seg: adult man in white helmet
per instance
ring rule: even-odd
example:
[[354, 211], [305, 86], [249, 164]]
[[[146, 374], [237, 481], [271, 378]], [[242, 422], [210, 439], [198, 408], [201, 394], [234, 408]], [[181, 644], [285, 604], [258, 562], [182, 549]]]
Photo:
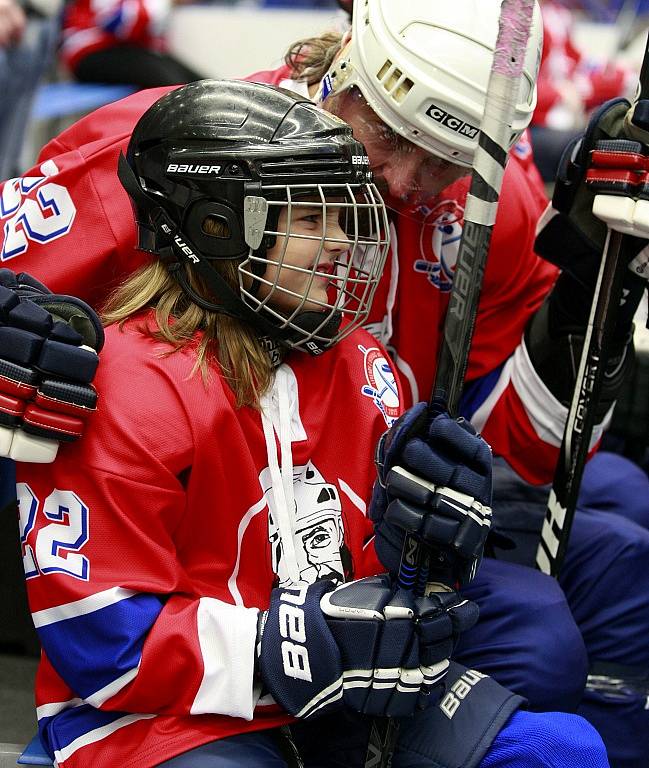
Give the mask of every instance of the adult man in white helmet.
[[[371, 329], [390, 349], [402, 375], [406, 403], [427, 398], [433, 381], [440, 331], [447, 306], [468, 184], [466, 177], [474, 149], [497, 28], [499, 0], [456, 0], [450, 8], [423, 0], [371, 0], [355, 3], [353, 32], [295, 43], [283, 68], [250, 77], [324, 98], [324, 106], [340, 114], [366, 146], [373, 169], [393, 209], [392, 256], [374, 301]], [[495, 452], [530, 482], [548, 482], [555, 464], [564, 411], [534, 368], [522, 335], [553, 285], [557, 270], [533, 254], [536, 222], [546, 203], [525, 143], [514, 145], [505, 176], [470, 359], [463, 411], [483, 433]], [[128, 209], [130, 202], [114, 176], [117, 158], [138, 118], [166, 89], [141, 92], [84, 118], [45, 147], [30, 177], [45, 177], [50, 189], [69, 190], [76, 214], [58, 228], [56, 237], [20, 239], [23, 202], [34, 197], [29, 184], [6, 183], [4, 192], [13, 202], [6, 210], [3, 258], [14, 260], [11, 266], [32, 273], [51, 287], [99, 304], [111, 282], [139, 266], [145, 258], [135, 247], [136, 235]], [[481, 623], [467, 635], [463, 659], [529, 698], [534, 708], [549, 709], [576, 707], [581, 696], [587, 668], [583, 643], [556, 582], [527, 568], [486, 559], [470, 591], [481, 607]], [[534, 105], [534, 87], [540, 44], [538, 11], [525, 67], [512, 142], [525, 127]], [[387, 555], [385, 566], [393, 571], [399, 554]], [[94, 224], [100, 217], [110, 223], [106, 230]]]
[[[497, 28], [499, 6], [491, 4], [481, 6], [462, 0], [455, 7], [452, 23], [448, 17], [448, 9], [438, 3], [432, 8], [421, 2], [399, 4], [381, 3], [359, 3], [352, 29], [343, 39], [343, 46], [324, 77], [318, 100], [323, 101], [329, 96], [355, 87], [362, 93], [373, 113], [402, 137], [431, 155], [468, 168], [472, 166], [487, 89], [487, 79], [493, 59], [494, 33]], [[529, 124], [536, 102], [535, 83], [541, 55], [542, 33], [539, 7], [535, 6], [531, 34], [520, 79], [519, 93], [512, 122], [510, 148]]]
[[[445, 6], [416, 3], [355, 3], [352, 32], [322, 78], [317, 98], [330, 110], [352, 124], [355, 134], [366, 145], [373, 169], [402, 218], [422, 216], [425, 223], [418, 225], [420, 254], [408, 238], [414, 228], [403, 220], [392, 247], [399, 246], [398, 273], [392, 283], [383, 318], [374, 313], [375, 332], [392, 351], [414, 401], [429, 396], [434, 372], [435, 342], [421, 344], [419, 332], [438, 326], [430, 312], [437, 294], [449, 291], [461, 230], [458, 185], [449, 189], [446, 184], [459, 167], [471, 167], [483, 108], [496, 28], [497, 5], [458, 0], [451, 23]], [[495, 525], [499, 522], [497, 499], [502, 499], [501, 526], [509, 531], [529, 527], [507, 559], [533, 566], [533, 553], [544, 510], [543, 491], [525, 494], [524, 482], [543, 483], [550, 479], [573, 385], [580, 344], [572, 340], [582, 335], [592, 290], [583, 290], [588, 278], [573, 276], [570, 258], [585, 260], [585, 248], [569, 248], [576, 241], [568, 222], [558, 221], [541, 229], [538, 251], [565, 271], [539, 309], [535, 301], [555, 280], [527, 249], [532, 242], [520, 208], [506, 197], [517, 181], [510, 160], [492, 243], [467, 378], [468, 384], [461, 410], [489, 441], [500, 461], [495, 490]], [[632, 679], [648, 677], [649, 652], [641, 648], [649, 619], [639, 606], [649, 593], [643, 561], [649, 551], [648, 532], [632, 518], [649, 519], [648, 486], [633, 498], [623, 492], [620, 471], [610, 480], [617, 502], [612, 510], [578, 513], [568, 557], [560, 580], [585, 638], [593, 680], [618, 681], [608, 697], [605, 684], [587, 690], [580, 711], [602, 730], [613, 765], [638, 768], [649, 760], [649, 743], [643, 734], [649, 721], [641, 688]], [[631, 359], [629, 326], [644, 287], [629, 277], [628, 305], [615, 331], [616, 342], [599, 416], [603, 423]], [[536, 101], [535, 81], [540, 61], [542, 31], [537, 7], [512, 125], [511, 148], [529, 123]], [[489, 325], [492, 318], [502, 322], [505, 315], [514, 323], [524, 317], [525, 335], [509, 352], [503, 334], [496, 344]], [[526, 278], [519, 272], [514, 279], [544, 287], [525, 306], [523, 286], [508, 286], [507, 268], [513, 275], [522, 264], [531, 271]], [[317, 72], [307, 51], [303, 72], [311, 83]], [[597, 254], [590, 254], [586, 272], [596, 273]], [[525, 511], [524, 498], [535, 502], [534, 516]], [[578, 227], [592, 238], [590, 223], [578, 222]], [[535, 185], [534, 166], [527, 162], [529, 182]], [[300, 49], [295, 48], [293, 62], [298, 69]], [[585, 608], [584, 589], [594, 598]], [[422, 290], [422, 272], [431, 283]], [[633, 577], [620, 590], [625, 573]], [[501, 365], [491, 357], [497, 348]], [[519, 423], [514, 437], [511, 421]]]

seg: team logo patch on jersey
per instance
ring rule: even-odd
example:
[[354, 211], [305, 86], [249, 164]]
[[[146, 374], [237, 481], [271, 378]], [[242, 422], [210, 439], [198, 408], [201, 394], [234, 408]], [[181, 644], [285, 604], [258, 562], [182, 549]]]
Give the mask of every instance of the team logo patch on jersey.
[[420, 250], [421, 258], [415, 260], [413, 267], [416, 272], [424, 274], [431, 283], [442, 292], [451, 292], [453, 277], [462, 231], [464, 209], [455, 200], [444, 200], [437, 204], [426, 216], [420, 232]]
[[367, 383], [361, 387], [362, 394], [372, 399], [375, 405], [382, 414], [389, 428], [399, 416], [399, 400], [397, 384], [390, 365], [381, 350], [377, 348], [368, 348], [358, 345], [358, 349], [364, 354], [364, 364]]

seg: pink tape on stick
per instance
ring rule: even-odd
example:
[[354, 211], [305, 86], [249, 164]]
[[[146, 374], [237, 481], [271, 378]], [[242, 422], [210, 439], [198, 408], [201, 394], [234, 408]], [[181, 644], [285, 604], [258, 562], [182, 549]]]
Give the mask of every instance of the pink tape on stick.
[[493, 71], [508, 78], [518, 78], [522, 71], [525, 58], [525, 54], [534, 8], [534, 0], [503, 0], [499, 22], [499, 30], [494, 53]]

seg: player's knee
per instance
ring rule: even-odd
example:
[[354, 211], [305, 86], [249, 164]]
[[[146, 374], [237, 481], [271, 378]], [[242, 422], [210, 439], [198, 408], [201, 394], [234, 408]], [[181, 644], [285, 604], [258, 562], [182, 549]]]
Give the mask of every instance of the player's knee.
[[649, 646], [645, 640], [649, 631], [649, 613], [646, 608], [649, 597], [649, 532], [635, 523], [622, 519], [619, 515], [601, 513], [587, 516], [587, 525], [580, 519], [576, 547], [566, 560], [561, 575], [561, 582], [570, 601], [572, 613], [582, 630], [591, 664], [596, 661], [648, 667], [649, 663]]
[[563, 710], [572, 711], [576, 709], [583, 693], [588, 671], [588, 657], [581, 633], [575, 622], [564, 594], [556, 582], [549, 584], [544, 580], [543, 588], [523, 601], [517, 601], [514, 607], [521, 621], [527, 623], [528, 629], [526, 635], [528, 646], [522, 650], [529, 655], [530, 675], [527, 685], [527, 694], [532, 708], [540, 710]]
[[572, 613], [563, 592], [555, 580], [533, 571], [528, 577], [526, 583], [527, 588], [519, 595], [514, 595], [511, 603], [512, 619], [519, 628], [517, 636], [518, 646], [517, 652], [522, 656], [526, 679], [522, 693], [528, 698], [531, 709], [542, 711], [560, 710], [575, 711], [583, 693], [588, 671], [588, 658], [582, 635], [574, 620]]
[[517, 711], [496, 737], [489, 751], [480, 764], [480, 768], [551, 768], [571, 768], [575, 766], [589, 766], [589, 768], [608, 768], [608, 761], [605, 747], [599, 734], [587, 721], [576, 715], [555, 712], [537, 713]]
[[649, 559], [649, 531], [634, 523], [626, 523], [616, 535], [620, 538], [620, 553], [622, 566], [631, 569], [628, 575], [630, 580], [638, 576], [645, 586], [649, 583], [646, 566]]
[[590, 576], [595, 590], [601, 588], [613, 595], [639, 589], [646, 590], [649, 586], [649, 570], [645, 567], [649, 553], [649, 531], [642, 526], [615, 513], [592, 510], [585, 512], [578, 510], [567, 556], [561, 575], [561, 581], [565, 583], [568, 592], [573, 581], [583, 581], [585, 574]]
[[649, 531], [631, 521], [623, 519], [618, 515], [611, 515], [607, 525], [602, 526], [598, 534], [598, 541], [594, 542], [597, 549], [596, 562], [602, 565], [592, 573], [593, 583], [593, 596], [599, 593], [607, 604], [614, 604], [619, 601], [622, 606], [639, 598], [645, 601], [649, 596], [649, 570], [646, 565], [649, 560]]
[[601, 510], [607, 513], [615, 513], [649, 530], [649, 479], [643, 469], [632, 461], [620, 455], [599, 450], [586, 465], [580, 489], [579, 508], [594, 510]]

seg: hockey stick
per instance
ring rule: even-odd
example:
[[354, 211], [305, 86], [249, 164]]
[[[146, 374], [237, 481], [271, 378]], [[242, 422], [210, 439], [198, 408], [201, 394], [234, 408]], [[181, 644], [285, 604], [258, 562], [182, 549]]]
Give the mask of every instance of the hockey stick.
[[[560, 571], [565, 556], [575, 512], [582, 478], [595, 422], [595, 414], [601, 391], [618, 309], [621, 301], [625, 267], [620, 264], [620, 254], [625, 235], [609, 228], [598, 275], [572, 399], [568, 413], [556, 468], [536, 556], [537, 567], [543, 572], [556, 577]], [[639, 81], [638, 100], [649, 98], [649, 39], [648, 35]], [[649, 128], [643, 124], [641, 128]]]
[[[463, 227], [430, 404], [433, 410], [447, 410], [453, 416], [457, 415], [476, 321], [481, 290], [507, 157], [516, 102], [519, 96], [521, 74], [532, 23], [534, 0], [503, 0], [499, 22], [499, 31], [486, 96], [485, 107], [472, 172], [471, 184], [465, 207]], [[429, 554], [430, 558], [427, 591], [438, 590], [448, 583], [446, 556], [442, 551]], [[406, 541], [404, 552], [414, 552], [414, 557], [419, 557], [412, 541]]]
[[462, 235], [459, 247], [431, 401], [431, 405], [444, 405], [453, 416], [457, 413], [478, 309], [478, 304], [511, 136], [511, 130], [534, 8], [534, 0], [503, 0], [499, 24], [499, 31], [486, 96], [484, 116], [481, 123], [478, 145], [474, 160], [470, 190], [466, 202]]
[[[465, 207], [463, 232], [461, 238], [431, 401], [431, 408], [457, 413], [477, 312], [482, 282], [511, 136], [511, 130], [534, 10], [534, 0], [503, 0], [501, 8], [493, 61], [486, 93], [485, 106], [472, 172], [471, 184]], [[387, 768], [391, 762], [398, 732], [396, 721], [389, 719], [382, 734], [378, 719], [373, 721], [364, 768]], [[420, 575], [428, 573], [430, 553], [424, 553], [416, 536], [406, 536], [399, 574], [399, 585], [406, 589], [416, 589], [423, 581]], [[427, 591], [448, 589], [450, 580], [447, 575], [437, 576], [441, 562], [430, 568], [437, 581], [425, 585]]]

